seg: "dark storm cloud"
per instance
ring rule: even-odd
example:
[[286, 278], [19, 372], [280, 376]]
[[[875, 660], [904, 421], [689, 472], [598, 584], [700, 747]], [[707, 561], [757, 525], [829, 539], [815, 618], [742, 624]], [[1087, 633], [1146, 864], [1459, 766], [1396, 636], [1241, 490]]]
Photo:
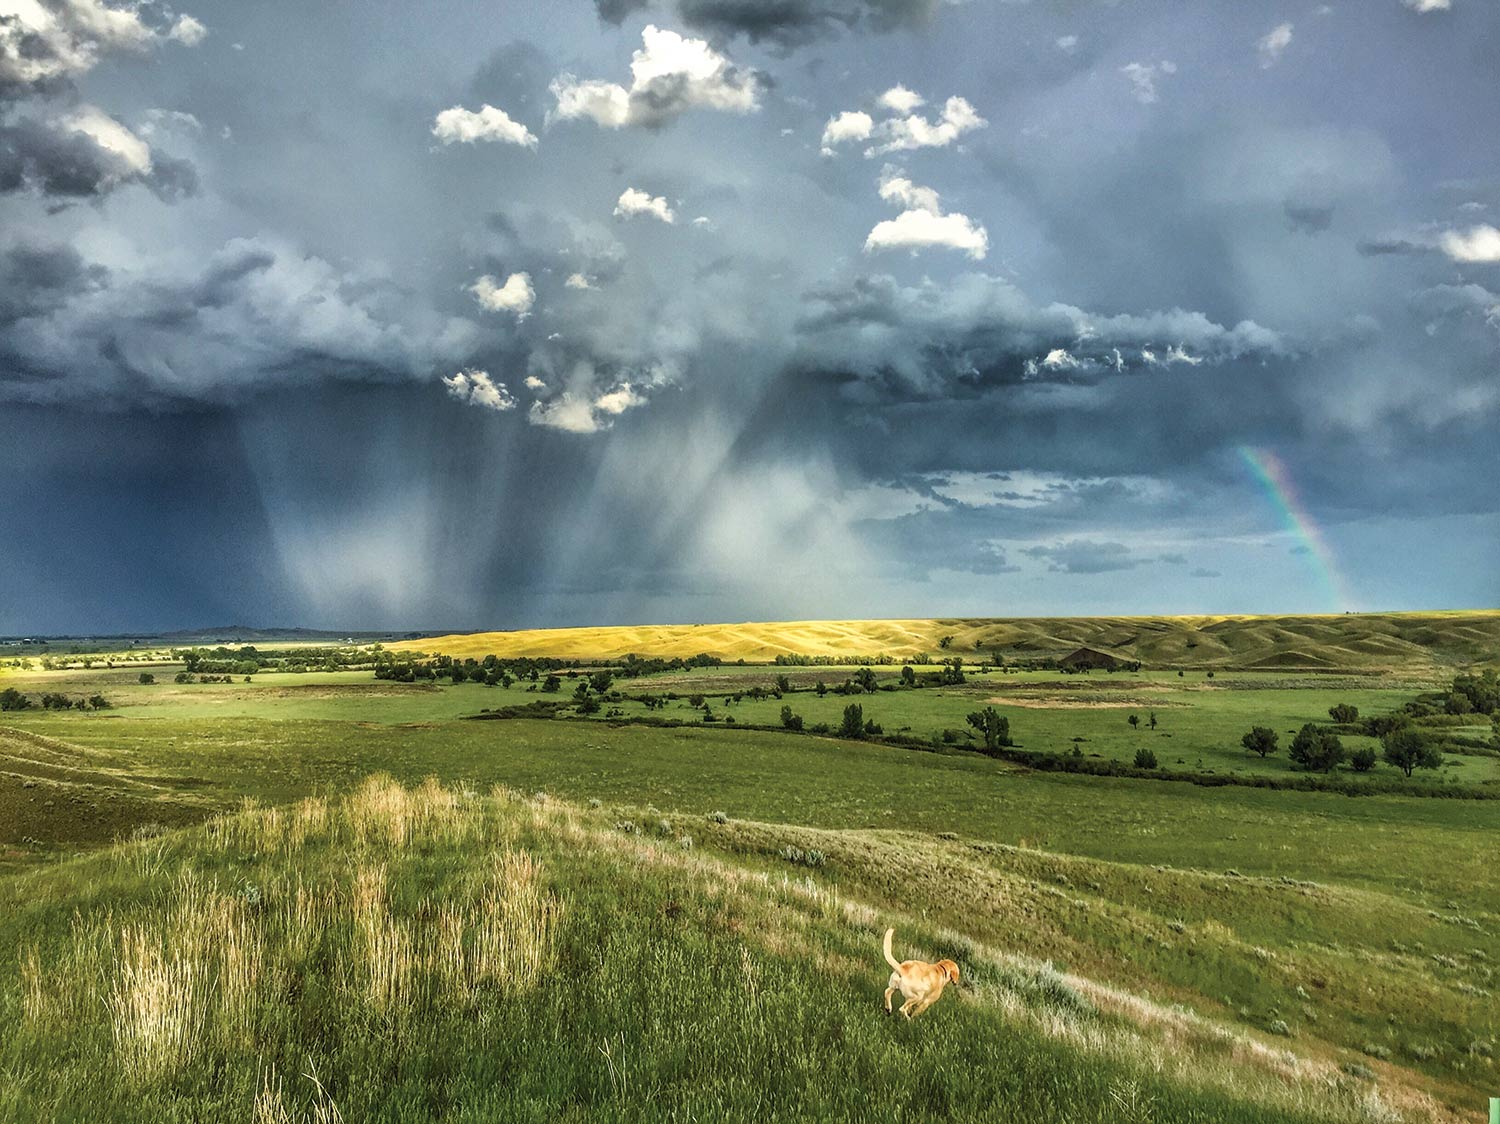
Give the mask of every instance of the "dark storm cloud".
[[[942, 0], [675, 0], [660, 6], [697, 31], [722, 36], [744, 36], [752, 42], [766, 41], [782, 47], [798, 46], [839, 31], [858, 30], [885, 32], [904, 27], [917, 27], [927, 22], [940, 6]], [[594, 0], [601, 19], [616, 25], [637, 12], [654, 10], [653, 0]]]
[[803, 365], [856, 375], [894, 396], [942, 397], [970, 395], [996, 385], [1032, 382], [1093, 382], [1111, 375], [1285, 355], [1290, 346], [1278, 334], [1248, 320], [1227, 328], [1198, 313], [1179, 308], [1135, 314], [1098, 315], [1062, 303], [1039, 306], [1004, 278], [969, 273], [944, 286], [929, 282], [903, 287], [891, 276], [861, 276], [845, 284], [812, 290], [805, 297], [810, 310], [798, 323]]
[[287, 382], [315, 378], [387, 380], [428, 374], [436, 363], [457, 363], [474, 345], [474, 330], [466, 320], [438, 317], [421, 306], [411, 307], [400, 289], [383, 280], [348, 278], [323, 261], [256, 240], [235, 240], [216, 253], [196, 273], [134, 277], [87, 262], [71, 247], [12, 247], [4, 257], [7, 276], [29, 277], [28, 298], [6, 300], [0, 336], [0, 398], [40, 401], [76, 401], [98, 408], [136, 403], [235, 401]]
[[86, 133], [20, 116], [9, 124], [0, 124], [0, 192], [33, 190], [47, 196], [78, 199], [102, 196], [120, 186], [140, 182], [165, 202], [196, 193], [199, 178], [190, 162], [153, 152], [144, 169]]
[[23, 319], [47, 314], [61, 306], [73, 295], [96, 290], [108, 282], [108, 269], [87, 263], [75, 248], [65, 245], [41, 246], [22, 243], [6, 248], [0, 255], [0, 329]]

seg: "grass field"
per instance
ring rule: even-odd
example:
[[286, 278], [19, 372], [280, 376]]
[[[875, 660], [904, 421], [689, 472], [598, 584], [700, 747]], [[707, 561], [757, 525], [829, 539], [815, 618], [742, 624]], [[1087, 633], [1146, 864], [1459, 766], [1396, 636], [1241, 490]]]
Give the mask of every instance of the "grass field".
[[1416, 668], [1500, 657], [1500, 610], [1311, 616], [1141, 617], [816, 621], [559, 629], [461, 634], [392, 643], [391, 649], [465, 656], [550, 656], [573, 659], [619, 658], [631, 652], [671, 658], [710, 652], [726, 660], [766, 661], [789, 654], [866, 658], [882, 653], [901, 658], [941, 654], [943, 638], [950, 638], [948, 653], [971, 656], [1002, 652], [1009, 658], [1062, 656], [1084, 645], [1154, 667], [1323, 668]]
[[[335, 1120], [691, 1120], [937, 1119], [1017, 1121], [1476, 1121], [1499, 1082], [1500, 883], [1493, 860], [1500, 801], [1342, 795], [1037, 772], [981, 756], [765, 730], [786, 703], [809, 722], [836, 721], [849, 698], [802, 689], [853, 669], [721, 667], [616, 682], [627, 691], [684, 695], [655, 714], [688, 722], [670, 729], [584, 718], [468, 721], [477, 711], [571, 696], [486, 686], [376, 682], [368, 672], [259, 674], [249, 683], [138, 684], [137, 667], [6, 672], [3, 686], [110, 697], [105, 712], [23, 710], [0, 715], [0, 948], [0, 1020], [13, 1031], [0, 1045], [0, 1120]], [[1252, 721], [1288, 731], [1343, 701], [1382, 714], [1452, 675], [1431, 660], [1408, 668], [1304, 671], [970, 674], [966, 684], [856, 696], [888, 732], [937, 733], [993, 699], [1024, 747], [1126, 759], [1149, 744], [1168, 769], [1288, 773], [1285, 756], [1246, 759], [1237, 738]], [[958, 960], [965, 985], [909, 1027], [882, 1016], [879, 935], [889, 923], [912, 954]], [[1500, 779], [1494, 756], [1450, 754], [1431, 784], [1483, 785]], [[740, 727], [705, 723], [684, 696], [699, 693]], [[797, 687], [780, 700], [748, 697], [781, 672]], [[1158, 729], [1131, 729], [1124, 717], [1155, 712]]]

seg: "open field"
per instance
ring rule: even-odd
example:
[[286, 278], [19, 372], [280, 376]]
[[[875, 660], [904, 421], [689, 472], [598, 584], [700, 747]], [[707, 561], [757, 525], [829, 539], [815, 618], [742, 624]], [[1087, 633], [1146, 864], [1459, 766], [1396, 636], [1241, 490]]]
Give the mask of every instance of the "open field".
[[[833, 727], [852, 700], [891, 733], [931, 739], [986, 704], [1003, 710], [1022, 749], [1125, 761], [1150, 746], [1168, 772], [1293, 780], [1288, 733], [1342, 703], [1385, 715], [1454, 675], [1435, 660], [1407, 667], [1114, 673], [966, 672], [965, 683], [894, 689], [900, 667], [876, 667], [877, 690], [848, 697], [812, 688], [843, 683], [857, 667], [702, 667], [615, 680], [597, 714], [578, 715], [566, 670], [555, 693], [524, 677], [508, 686], [377, 680], [369, 670], [255, 673], [249, 682], [175, 683], [172, 663], [141, 685], [139, 665], [4, 672], [0, 688], [108, 698], [109, 710], [12, 710], [0, 715], [0, 945], [0, 1020], [17, 1029], [0, 1048], [0, 1121], [247, 1118], [259, 1121], [344, 1120], [858, 1120], [908, 1117], [1010, 1121], [1475, 1121], [1500, 1078], [1500, 880], [1493, 869], [1500, 801], [1298, 791], [1042, 772], [972, 752], [969, 738], [933, 751], [777, 729], [781, 707]], [[958, 960], [965, 985], [909, 1027], [880, 1014], [879, 934], [889, 923], [912, 954]], [[1383, 762], [1369, 776], [1414, 791], [1500, 787], [1500, 757], [1475, 748], [1407, 781]], [[1247, 758], [1237, 739], [1253, 723], [1279, 730], [1282, 753]], [[1476, 715], [1434, 729], [1481, 744], [1490, 722]]]
[[1084, 646], [1157, 667], [1320, 668], [1419, 668], [1500, 656], [1500, 610], [1311, 616], [1141, 617], [823, 621], [558, 629], [462, 634], [398, 642], [390, 648], [415, 652], [440, 652], [456, 656], [552, 656], [571, 659], [619, 658], [631, 652], [667, 657], [712, 653], [726, 660], [768, 661], [787, 654], [866, 658], [882, 653], [901, 658], [940, 654], [943, 637], [951, 637], [949, 654], [1019, 657], [1060, 656]]
[[[845, 706], [854, 701], [888, 733], [933, 738], [954, 730], [968, 746], [967, 714], [991, 704], [1007, 715], [1018, 747], [1059, 754], [1073, 752], [1129, 763], [1140, 748], [1151, 748], [1163, 769], [1251, 776], [1288, 776], [1294, 771], [1285, 748], [1304, 722], [1328, 722], [1330, 706], [1347, 702], [1366, 716], [1393, 712], [1421, 691], [1442, 681], [1422, 671], [1414, 675], [1263, 672], [1186, 673], [1148, 672], [1061, 676], [1054, 672], [967, 672], [965, 684], [849, 696], [815, 693], [816, 683], [838, 685], [856, 672], [855, 667], [777, 668], [727, 666], [616, 680], [612, 689], [622, 695], [585, 720], [598, 722], [650, 719], [704, 725], [704, 711], [689, 701], [700, 694], [718, 723], [780, 727], [780, 709], [787, 704], [809, 727], [821, 723], [837, 729]], [[374, 680], [370, 672], [261, 673], [249, 683], [171, 683], [172, 665], [162, 665], [161, 682], [143, 687], [133, 666], [8, 674], [3, 682], [34, 693], [65, 688], [76, 694], [103, 693], [114, 704], [107, 721], [141, 718], [184, 720], [272, 718], [391, 724], [445, 722], [486, 711], [548, 702], [569, 709], [577, 679], [563, 676], [561, 691], [548, 695], [526, 680], [510, 686]], [[1408, 782], [1417, 787], [1443, 783], [1500, 787], [1500, 755], [1450, 752], [1439, 770], [1420, 772]], [[59, 732], [95, 725], [94, 715], [24, 711], [0, 721]], [[1281, 735], [1280, 751], [1264, 759], [1246, 753], [1239, 739], [1253, 725], [1268, 725]], [[1472, 725], [1446, 728], [1444, 734], [1484, 741], [1491, 733], [1488, 718], [1476, 716]], [[773, 690], [781, 673], [793, 689], [781, 697], [751, 698], [752, 689]], [[1379, 746], [1373, 738], [1350, 734], [1343, 739], [1349, 750]], [[880, 667], [874, 673], [884, 686], [898, 682], [898, 668]], [[677, 695], [659, 709], [648, 708], [641, 696]], [[1395, 778], [1398, 771], [1378, 762], [1370, 778]]]

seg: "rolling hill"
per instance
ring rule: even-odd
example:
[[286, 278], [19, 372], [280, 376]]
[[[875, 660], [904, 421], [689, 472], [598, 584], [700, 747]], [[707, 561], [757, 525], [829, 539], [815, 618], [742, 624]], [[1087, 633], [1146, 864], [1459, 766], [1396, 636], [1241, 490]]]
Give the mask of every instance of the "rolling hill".
[[404, 641], [388, 645], [391, 649], [459, 656], [548, 656], [569, 659], [611, 659], [630, 654], [667, 658], [709, 653], [727, 660], [770, 661], [779, 655], [848, 657], [851, 661], [883, 654], [905, 659], [941, 654], [943, 637], [952, 637], [948, 651], [971, 658], [999, 652], [1010, 659], [1058, 657], [1085, 646], [1157, 668], [1367, 669], [1441, 667], [1500, 659], [1500, 610], [1465, 611], [1328, 615], [1051, 618], [951, 618], [896, 620], [805, 621], [691, 625], [651, 625], [468, 633]]
[[[0, 1120], [121, 1122], [236, 1118], [279, 1124], [319, 1121], [865, 1121], [903, 1119], [1183, 1124], [1394, 1124], [1465, 1120], [1466, 1087], [1413, 1069], [1406, 1053], [1359, 1046], [1366, 989], [1345, 986], [1342, 962], [1318, 949], [1250, 947], [1228, 926], [1316, 909], [1338, 940], [1372, 951], [1362, 977], [1417, 997], [1398, 1030], [1412, 1036], [1432, 1004], [1454, 1003], [1446, 972], [1423, 957], [1404, 968], [1376, 950], [1393, 923], [1455, 950], [1471, 942], [1407, 903], [1305, 883], [1126, 867], [898, 832], [834, 832], [708, 817], [626, 820], [638, 810], [589, 808], [498, 788], [487, 797], [430, 781], [412, 790], [375, 778], [346, 796], [242, 811], [34, 871], [0, 889], [0, 939], [19, 951], [0, 966], [1, 1065]], [[1255, 976], [1280, 1006], [1239, 1014], [1192, 990], [1130, 987], [1040, 958], [1084, 951], [1070, 932], [1105, 933], [1147, 968], [1174, 943], [1196, 948], [1207, 988]], [[962, 984], [915, 1022], [883, 1014], [880, 934], [891, 925], [905, 954], [958, 960]], [[915, 887], [891, 885], [889, 870], [913, 862], [943, 873]]]

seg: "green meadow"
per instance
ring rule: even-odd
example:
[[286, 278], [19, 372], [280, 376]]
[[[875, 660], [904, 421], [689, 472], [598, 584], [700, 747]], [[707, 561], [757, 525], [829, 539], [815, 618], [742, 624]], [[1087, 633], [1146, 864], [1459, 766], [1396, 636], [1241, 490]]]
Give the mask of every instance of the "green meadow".
[[[1039, 771], [977, 752], [964, 719], [986, 705], [1006, 715], [1018, 749], [1126, 762], [1149, 746], [1163, 769], [1212, 777], [1300, 777], [1285, 753], [1294, 731], [1341, 703], [1378, 716], [1445, 689], [1454, 668], [1260, 669], [982, 672], [970, 654], [963, 684], [894, 689], [901, 666], [877, 666], [873, 693], [820, 695], [858, 667], [727, 666], [614, 679], [594, 714], [579, 715], [566, 667], [559, 688], [376, 680], [370, 671], [260, 673], [226, 683], [174, 683], [177, 664], [8, 669], [0, 688], [107, 698], [108, 710], [12, 710], [0, 715], [0, 948], [0, 1020], [15, 1030], [0, 1047], [3, 1120], [751, 1120], [1246, 1121], [1478, 1120], [1500, 1081], [1500, 880], [1493, 869], [1500, 799], [1433, 799], [1435, 788], [1486, 794], [1500, 781], [1486, 716], [1456, 717], [1432, 728], [1456, 750], [1408, 781], [1389, 764], [1338, 779], [1386, 783], [1367, 795]], [[910, 1026], [881, 1012], [880, 933], [891, 924], [903, 954], [959, 961], [963, 984]], [[888, 734], [924, 740], [928, 749], [809, 732], [855, 703]], [[1251, 724], [1278, 730], [1281, 750], [1262, 761], [1238, 743]], [[802, 733], [780, 729], [783, 705], [805, 720]]]

